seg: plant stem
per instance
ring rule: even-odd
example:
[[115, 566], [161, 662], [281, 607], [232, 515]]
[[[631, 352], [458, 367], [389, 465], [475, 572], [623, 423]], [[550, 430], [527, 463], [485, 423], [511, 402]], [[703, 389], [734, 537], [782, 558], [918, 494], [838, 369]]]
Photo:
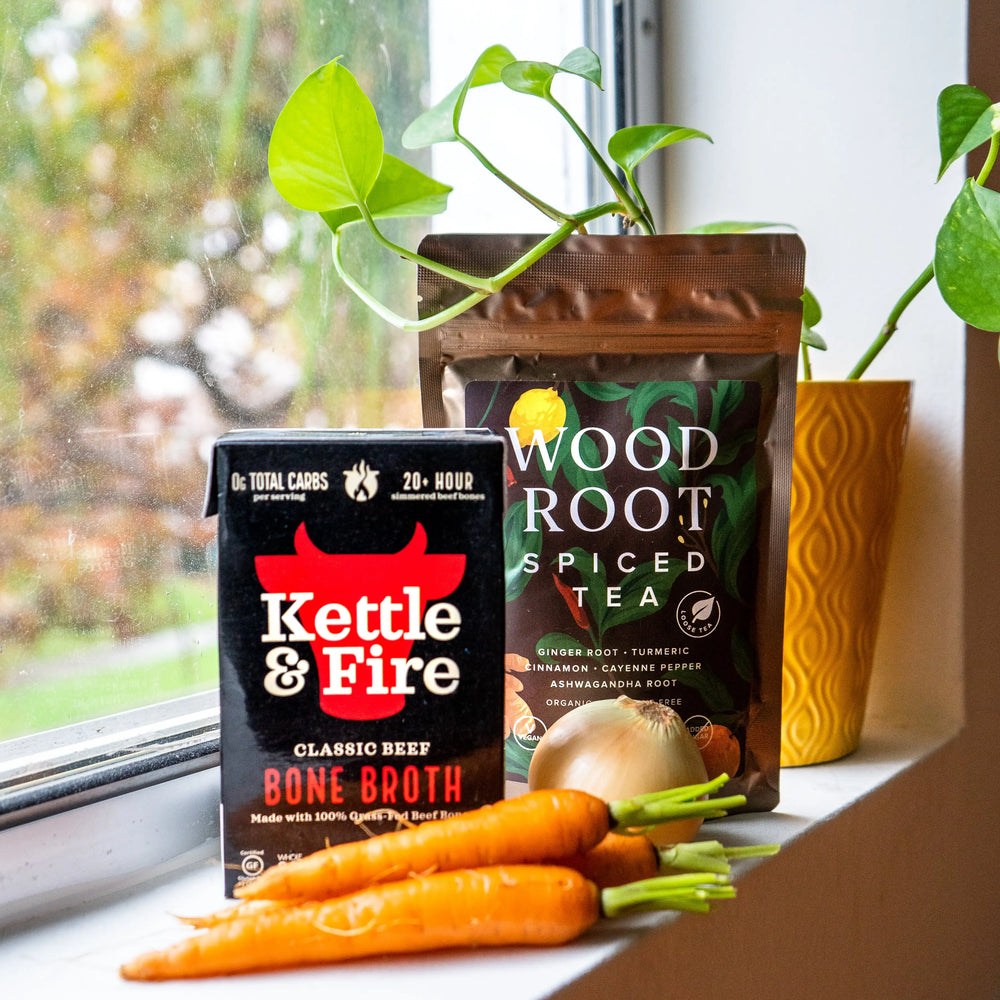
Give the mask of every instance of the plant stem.
[[725, 853], [725, 848], [717, 841], [697, 843], [680, 843], [659, 851], [659, 861], [661, 869], [675, 869], [691, 871], [710, 871], [722, 874], [728, 874], [731, 867]]
[[552, 220], [560, 224], [568, 220], [570, 217], [549, 205], [523, 187], [499, 169], [470, 141], [462, 135], [456, 132], [457, 140], [479, 161], [482, 166], [515, 193]]
[[847, 376], [848, 380], [858, 380], [896, 331], [899, 319], [912, 300], [928, 285], [934, 275], [934, 265], [932, 261], [911, 284], [895, 304], [878, 335], [866, 352]]
[[679, 819], [699, 817], [704, 818], [720, 818], [726, 816], [730, 809], [738, 808], [746, 804], [746, 797], [741, 794], [714, 799], [701, 799], [690, 802], [666, 801], [659, 803], [647, 803], [627, 825], [632, 826], [642, 826], [657, 825]]
[[652, 222], [636, 203], [611, 167], [599, 152], [589, 137], [563, 105], [549, 93], [547, 99], [574, 131], [624, 207], [626, 217], [637, 224], [648, 234], [652, 234], [655, 230]]
[[[934, 265], [933, 260], [921, 273], [907, 289], [893, 307], [877, 337], [859, 361], [847, 376], [848, 381], [859, 379], [896, 331], [900, 317], [919, 292], [928, 285], [934, 276]], [[989, 149], [984, 164], [975, 181], [976, 185], [983, 186], [989, 177], [1000, 152], [1000, 133], [994, 133], [991, 137]]]
[[615, 829], [656, 825], [684, 818], [718, 818], [726, 815], [728, 810], [745, 805], [747, 799], [742, 794], [713, 799], [703, 797], [718, 789], [729, 777], [722, 775], [712, 781], [694, 785], [689, 785], [654, 793], [649, 793], [609, 803], [609, 811]]
[[342, 260], [340, 232], [333, 232], [333, 261], [335, 269], [341, 279], [347, 286], [368, 308], [385, 321], [402, 330], [417, 332], [427, 329], [467, 310], [492, 293], [488, 291], [475, 291], [449, 309], [435, 316], [435, 322], [410, 320], [396, 313], [369, 293], [367, 289], [354, 279], [347, 270]]
[[[688, 800], [709, 794], [720, 789], [729, 779], [729, 775], [722, 774], [703, 783], [680, 786], [665, 790], [637, 795], [625, 800], [621, 800], [621, 805], [626, 808], [652, 801], [661, 801], [666, 799], [683, 800]], [[613, 806], [618, 807], [619, 803], [615, 802]]]
[[414, 264], [423, 264], [438, 273], [468, 287], [488, 294], [496, 290], [492, 285], [492, 279], [479, 277], [445, 266], [426, 261], [421, 255], [389, 240], [380, 230], [366, 205], [359, 201], [357, 205], [368, 228], [374, 239], [387, 250]]
[[631, 190], [642, 213], [642, 217], [649, 226], [651, 232], [654, 228], [651, 213], [648, 204], [634, 175], [634, 171], [628, 171], [626, 174], [626, 179]]
[[979, 174], [976, 179], [976, 183], [981, 186], [985, 184], [996, 162], [1000, 148], [1000, 133], [994, 133], [991, 138], [990, 145], [985, 162]]
[[553, 233], [543, 238], [507, 268], [490, 278], [483, 278], [451, 268], [395, 244], [380, 232], [366, 207], [359, 205], [363, 218], [374, 238], [383, 246], [409, 261], [473, 289], [472, 293], [450, 307], [418, 320], [409, 319], [398, 314], [375, 298], [348, 273], [342, 257], [340, 231], [333, 232], [333, 260], [336, 271], [345, 284], [374, 312], [389, 323], [404, 331], [417, 332], [430, 329], [461, 314], [503, 287], [582, 226], [596, 218], [619, 211], [622, 207], [616, 202], [607, 202], [570, 217]]
[[712, 871], [727, 875], [731, 869], [730, 860], [771, 856], [779, 852], [780, 846], [776, 844], [764, 845], [751, 845], [736, 847], [726, 847], [719, 841], [710, 840], [681, 843], [659, 850], [660, 869], [678, 869], [690, 871]]
[[808, 346], [804, 342], [801, 346], [801, 354], [803, 369], [803, 380], [812, 380], [812, 369]]

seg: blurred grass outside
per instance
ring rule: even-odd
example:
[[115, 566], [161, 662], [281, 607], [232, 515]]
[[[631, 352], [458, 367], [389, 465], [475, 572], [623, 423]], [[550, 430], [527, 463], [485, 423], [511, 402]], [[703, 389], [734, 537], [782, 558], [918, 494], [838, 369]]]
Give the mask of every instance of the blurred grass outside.
[[0, 741], [63, 726], [213, 688], [218, 682], [214, 575], [172, 578], [150, 599], [145, 610], [151, 631], [125, 642], [116, 642], [110, 629], [96, 629], [85, 635], [73, 629], [51, 628], [43, 631], [31, 645], [4, 644], [0, 657]]

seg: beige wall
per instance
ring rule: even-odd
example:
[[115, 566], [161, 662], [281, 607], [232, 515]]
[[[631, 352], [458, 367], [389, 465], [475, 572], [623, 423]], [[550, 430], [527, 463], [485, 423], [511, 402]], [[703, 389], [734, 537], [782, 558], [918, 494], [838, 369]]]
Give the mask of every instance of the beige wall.
[[[632, 967], [658, 968], [665, 996], [742, 997], [752, 1000], [864, 1000], [885, 997], [975, 1000], [1000, 997], [1000, 484], [1000, 374], [996, 336], [971, 331], [963, 352], [962, 327], [935, 301], [925, 301], [906, 326], [907, 339], [873, 375], [915, 379], [917, 401], [876, 679], [871, 717], [917, 726], [942, 713], [961, 729], [942, 749], [747, 875], [740, 898], [707, 921], [681, 920], [666, 937], [652, 936], [628, 959]], [[688, 23], [668, 44], [668, 108], [707, 109], [728, 90], [736, 119], [771, 98], [780, 104], [763, 150], [748, 151], [729, 172], [704, 160], [675, 166], [668, 182], [676, 212], [688, 218], [720, 204], [712, 217], [801, 217], [815, 283], [855, 298], [827, 309], [827, 337], [849, 341], [830, 364], [864, 341], [852, 327], [860, 317], [870, 327], [886, 277], [920, 270], [901, 266], [916, 244], [928, 248], [942, 211], [937, 190], [921, 197], [930, 154], [918, 145], [929, 94], [965, 78], [966, 4], [937, 0], [918, 6], [893, 0], [870, 4], [818, 5], [775, 2], [701, 4], [682, 2], [669, 6]], [[1000, 97], [1000, 71], [995, 67], [1000, 30], [986, 0], [974, 0], [970, 10], [970, 79]], [[903, 109], [886, 142], [857, 118], [880, 114], [909, 91], [920, 104]], [[591, 996], [615, 996], [629, 972], [613, 962], [594, 978]], [[789, 172], [769, 181], [767, 157]], [[712, 122], [680, 120], [712, 132]], [[957, 191], [957, 174], [943, 202]], [[883, 198], [871, 192], [890, 185]]]

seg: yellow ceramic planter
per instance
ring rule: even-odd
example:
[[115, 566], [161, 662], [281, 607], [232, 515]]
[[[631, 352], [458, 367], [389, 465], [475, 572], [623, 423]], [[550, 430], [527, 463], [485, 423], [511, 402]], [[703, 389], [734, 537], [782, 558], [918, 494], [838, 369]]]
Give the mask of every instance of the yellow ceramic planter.
[[783, 766], [811, 764], [836, 759], [854, 751], [858, 747], [869, 685], [909, 415], [910, 382], [858, 381], [798, 383], [786, 598], [783, 673], [781, 760]]

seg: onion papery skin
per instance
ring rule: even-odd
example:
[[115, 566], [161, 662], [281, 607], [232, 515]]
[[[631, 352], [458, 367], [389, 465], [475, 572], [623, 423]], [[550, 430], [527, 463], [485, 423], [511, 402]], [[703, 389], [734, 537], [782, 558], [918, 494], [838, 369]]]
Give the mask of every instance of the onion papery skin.
[[[679, 715], [670, 708], [655, 702], [641, 702], [624, 696], [579, 705], [556, 721], [540, 739], [530, 759], [528, 789], [571, 788], [586, 791], [609, 802], [647, 793], [707, 781], [707, 773], [700, 752]], [[658, 847], [693, 840], [704, 820], [696, 817], [662, 824], [644, 831]]]

